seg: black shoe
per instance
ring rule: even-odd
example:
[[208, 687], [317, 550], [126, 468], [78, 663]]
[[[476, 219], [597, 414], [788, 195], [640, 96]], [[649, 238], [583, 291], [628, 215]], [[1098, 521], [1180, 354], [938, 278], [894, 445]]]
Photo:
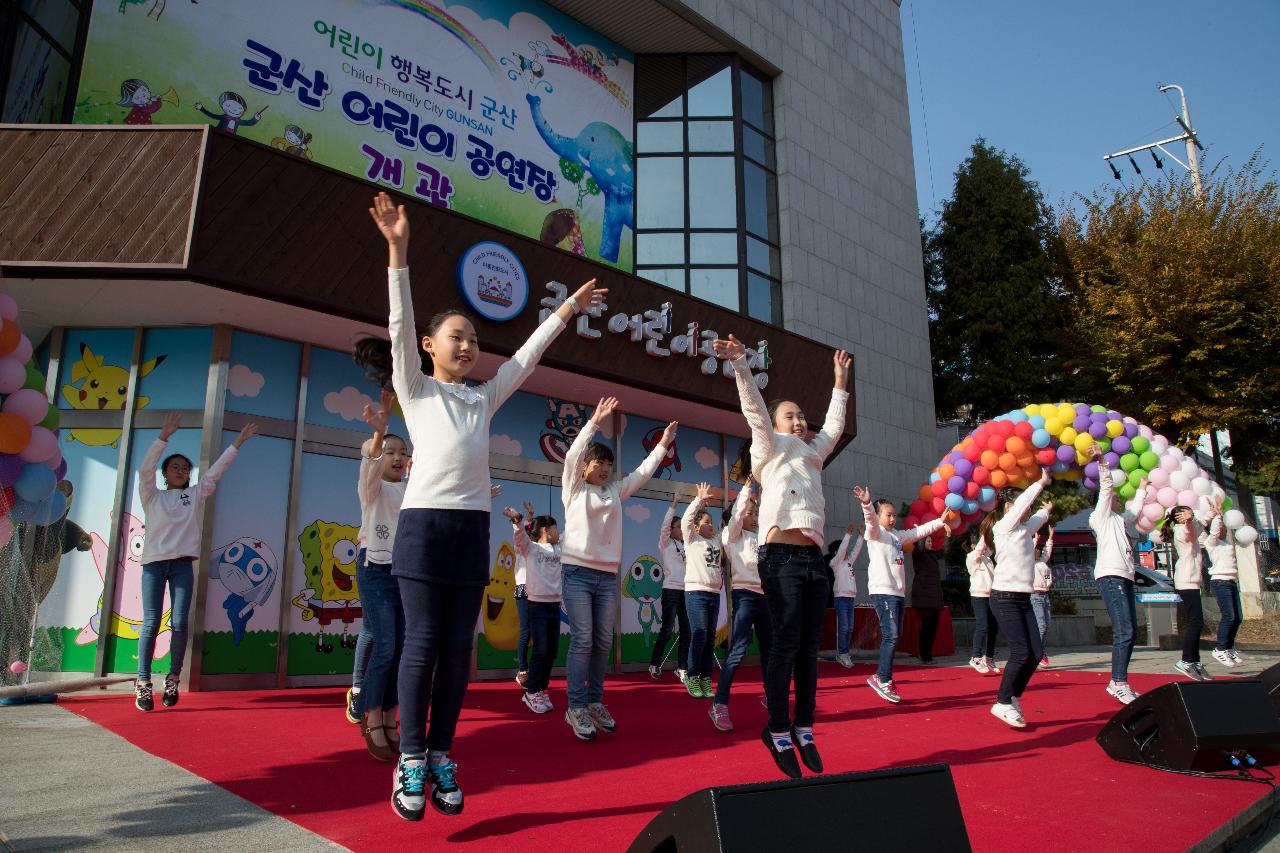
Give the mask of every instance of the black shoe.
[[179, 703], [179, 677], [173, 674], [166, 676], [162, 699], [163, 706], [172, 707]]
[[142, 711], [148, 712], [153, 709], [153, 690], [152, 685], [148, 682], [135, 682], [135, 704], [136, 708]]
[[409, 821], [421, 821], [425, 810], [425, 799], [424, 792], [427, 773], [424, 755], [418, 755], [411, 757], [402, 755], [397, 765], [394, 778], [392, 801], [393, 810], [402, 818]]
[[821, 758], [814, 742], [806, 744], [802, 741], [793, 726], [791, 730], [792, 740], [799, 752], [801, 760], [805, 766], [814, 773], [822, 774], [824, 768]]
[[358, 695], [353, 689], [349, 688], [346, 694], [345, 713], [346, 718], [350, 723], [357, 724], [361, 722], [362, 716], [357, 707]]
[[456, 781], [456, 763], [449, 761], [444, 764], [436, 765], [428, 763], [427, 773], [430, 784], [430, 800], [433, 807], [440, 813], [451, 816], [460, 814], [464, 807], [463, 794]]
[[794, 749], [788, 749], [781, 753], [775, 748], [773, 738], [767, 726], [762, 731], [761, 738], [777, 766], [784, 774], [793, 779], [801, 779], [802, 775]]

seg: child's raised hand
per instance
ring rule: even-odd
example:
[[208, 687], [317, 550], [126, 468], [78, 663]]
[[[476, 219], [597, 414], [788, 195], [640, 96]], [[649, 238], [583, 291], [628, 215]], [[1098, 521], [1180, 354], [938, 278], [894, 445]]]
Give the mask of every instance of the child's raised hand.
[[244, 426], [234, 442], [234, 446], [238, 449], [251, 438], [259, 434], [259, 429], [256, 423], [250, 422]]
[[409, 226], [404, 206], [394, 204], [388, 194], [380, 191], [374, 198], [373, 207], [369, 208], [370, 214], [378, 228], [390, 246], [403, 249], [407, 244], [409, 237]]
[[586, 311], [591, 308], [601, 306], [608, 292], [608, 288], [597, 288], [597, 280], [594, 278], [585, 283], [574, 293], [572, 297], [577, 304], [579, 311]]
[[1042, 474], [1040, 478], [1039, 483], [1042, 487], [1050, 484], [1052, 480], [1052, 473], [1050, 467], [1046, 466], [1042, 470]]
[[374, 409], [372, 405], [366, 404], [363, 409], [362, 416], [365, 422], [371, 429], [374, 433], [385, 435], [388, 427], [388, 408]]
[[870, 504], [871, 500], [871, 494], [868, 488], [861, 486], [854, 486], [852, 491], [855, 497], [864, 505]]
[[849, 524], [846, 528], [846, 535], [853, 535], [856, 529], [853, 524]]
[[745, 356], [746, 351], [744, 346], [734, 335], [730, 334], [727, 340], [717, 339], [713, 341], [713, 351], [718, 358], [725, 359], [732, 361]]
[[838, 389], [845, 390], [847, 385], [849, 371], [853, 360], [845, 350], [838, 350], [833, 354], [834, 386]]
[[1086, 457], [1092, 460], [1096, 460], [1100, 458], [1104, 455], [1100, 446], [1096, 443], [1089, 445], [1085, 452]]
[[664, 430], [660, 443], [664, 448], [670, 448], [675, 440], [678, 428], [678, 422], [672, 420]]
[[162, 429], [159, 438], [166, 442], [181, 426], [181, 415], [177, 412], [170, 411], [165, 417]]
[[597, 426], [602, 425], [605, 420], [610, 417], [619, 405], [618, 399], [614, 397], [606, 397], [600, 399], [590, 419]]
[[525, 517], [532, 519], [536, 514], [535, 509], [532, 503], [528, 501], [523, 501], [523, 508], [525, 512]]
[[502, 492], [502, 486], [497, 484], [491, 484], [490, 490], [491, 492], [491, 499], [499, 496]]
[[501, 514], [514, 524], [518, 525], [522, 520], [522, 516], [512, 507], [507, 507], [502, 510]]
[[702, 482], [697, 485], [697, 496], [699, 500], [706, 502], [712, 497], [714, 489], [710, 483]]

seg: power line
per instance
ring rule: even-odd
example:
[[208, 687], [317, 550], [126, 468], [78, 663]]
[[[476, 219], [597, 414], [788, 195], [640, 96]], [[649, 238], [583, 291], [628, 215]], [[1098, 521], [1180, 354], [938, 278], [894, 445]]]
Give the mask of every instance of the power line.
[[913, 46], [917, 71], [917, 78], [926, 148], [926, 157], [929, 174], [931, 211], [936, 209], [937, 204], [927, 118], [927, 109], [924, 95], [922, 75], [919, 56], [919, 46], [915, 20], [913, 0], [909, 0], [911, 20]]

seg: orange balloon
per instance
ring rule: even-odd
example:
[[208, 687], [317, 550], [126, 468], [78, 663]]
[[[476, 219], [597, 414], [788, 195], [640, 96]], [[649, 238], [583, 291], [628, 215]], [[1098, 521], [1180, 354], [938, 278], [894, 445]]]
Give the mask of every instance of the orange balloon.
[[1010, 474], [1017, 468], [1017, 460], [1014, 454], [1006, 452], [999, 457], [999, 467]]
[[1017, 461], [1018, 466], [1023, 469], [1034, 468], [1035, 464], [1035, 459], [1033, 455], [1026, 453], [1018, 456]]
[[992, 487], [998, 489], [1007, 485], [1008, 481], [1008, 475], [1002, 470], [997, 468], [990, 471], [990, 483]]
[[920, 488], [918, 495], [919, 499], [926, 501], [930, 501], [932, 499], [933, 495], [932, 489], [930, 485], [925, 485]]
[[1022, 466], [1020, 470], [1023, 477], [1030, 481], [1038, 479], [1040, 475], [1040, 469], [1033, 464], [1030, 466]]
[[948, 463], [944, 463], [936, 469], [942, 480], [947, 480], [955, 474], [954, 466]]
[[1028, 444], [1023, 439], [1015, 435], [1008, 438], [1006, 444], [1006, 450], [1016, 456], [1021, 456], [1026, 452]]
[[18, 325], [12, 321], [5, 319], [0, 324], [0, 357], [6, 356], [12, 352], [18, 346], [21, 335], [21, 331]]
[[910, 543], [906, 543], [902, 545], [902, 551], [909, 553], [913, 550], [914, 546], [914, 542]]
[[995, 469], [999, 467], [999, 454], [991, 450], [985, 450], [980, 457], [980, 462], [983, 467], [990, 469]]
[[0, 413], [0, 452], [11, 454], [17, 454], [27, 446], [31, 436], [31, 425], [19, 415], [14, 413]]

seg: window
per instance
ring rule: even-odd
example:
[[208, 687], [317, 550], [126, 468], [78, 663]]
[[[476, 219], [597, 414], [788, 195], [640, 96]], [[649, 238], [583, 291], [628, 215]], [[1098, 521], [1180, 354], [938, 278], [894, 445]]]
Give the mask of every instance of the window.
[[771, 323], [781, 324], [780, 273], [771, 84], [732, 55], [649, 55], [636, 57], [636, 275]]
[[56, 123], [70, 120], [74, 97], [71, 86], [79, 71], [75, 58], [77, 38], [85, 23], [84, 0], [23, 0], [0, 4], [0, 121], [18, 123]]

